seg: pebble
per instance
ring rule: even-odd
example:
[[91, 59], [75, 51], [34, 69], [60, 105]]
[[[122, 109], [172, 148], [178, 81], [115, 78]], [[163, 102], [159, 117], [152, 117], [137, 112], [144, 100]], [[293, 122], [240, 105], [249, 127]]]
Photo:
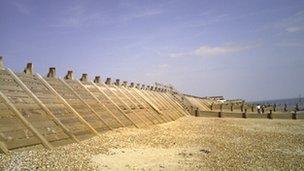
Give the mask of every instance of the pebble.
[[[183, 158], [175, 163], [180, 168], [186, 166], [194, 169], [201, 168], [212, 170], [300, 170], [304, 170], [304, 121], [300, 120], [295, 121], [291, 120], [277, 120], [247, 119], [210, 118], [184, 117], [173, 122], [156, 125], [144, 129], [128, 128], [120, 128], [116, 130], [106, 132], [99, 137], [95, 137], [81, 142], [58, 147], [52, 150], [47, 150], [39, 146], [35, 146], [13, 151], [8, 155], [0, 154], [0, 170], [96, 170], [98, 166], [92, 165], [91, 160], [92, 156], [99, 154], [103, 154], [114, 155], [109, 153], [109, 149], [137, 148], [141, 147], [154, 148], [170, 148], [183, 149], [175, 154]], [[164, 165], [159, 165], [159, 168], [164, 168]], [[144, 166], [138, 166], [144, 169]]]

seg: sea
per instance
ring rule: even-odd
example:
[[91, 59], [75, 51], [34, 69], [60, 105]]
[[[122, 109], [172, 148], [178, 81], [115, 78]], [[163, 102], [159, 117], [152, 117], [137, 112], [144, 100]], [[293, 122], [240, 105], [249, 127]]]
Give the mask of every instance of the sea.
[[279, 99], [269, 100], [253, 101], [249, 103], [259, 104], [263, 104], [266, 105], [270, 104], [271, 105], [276, 104], [278, 106], [282, 106], [286, 104], [287, 106], [291, 107], [296, 105], [297, 103], [299, 106], [300, 107], [304, 107], [304, 99], [303, 97], [299, 97], [297, 98], [293, 98]]

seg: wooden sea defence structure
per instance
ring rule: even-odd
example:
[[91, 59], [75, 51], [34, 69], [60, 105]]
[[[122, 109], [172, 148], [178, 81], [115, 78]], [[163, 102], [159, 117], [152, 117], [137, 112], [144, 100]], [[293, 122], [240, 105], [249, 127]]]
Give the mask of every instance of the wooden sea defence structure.
[[142, 128], [154, 125], [173, 121], [179, 118], [190, 114], [177, 99], [170, 89], [163, 87], [130, 83], [126, 81], [121, 82], [119, 78], [114, 81], [109, 78], [102, 82], [101, 77], [97, 76], [91, 81], [85, 72], [80, 79], [74, 79], [73, 75], [73, 71], [68, 71], [64, 78], [57, 77], [55, 67], [50, 67], [47, 76], [42, 76], [34, 71], [33, 63], [28, 63], [23, 72], [15, 72], [4, 66], [2, 57], [0, 57], [0, 152], [8, 154], [12, 150], [24, 147], [36, 145], [41, 145], [47, 149], [51, 149], [57, 146], [72, 143], [76, 143], [94, 136], [98, 136], [105, 131], [111, 130], [122, 127], [129, 127]]

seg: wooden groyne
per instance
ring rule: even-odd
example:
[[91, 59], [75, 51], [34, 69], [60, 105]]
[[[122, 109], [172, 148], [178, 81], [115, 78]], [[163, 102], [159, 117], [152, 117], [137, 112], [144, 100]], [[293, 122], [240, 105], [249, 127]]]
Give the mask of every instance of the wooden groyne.
[[135, 127], [139, 128], [146, 127], [150, 125], [163, 123], [173, 121], [189, 113], [177, 99], [169, 89], [153, 86], [148, 86], [131, 83], [130, 85], [125, 81], [121, 83], [118, 78], [114, 83], [108, 77], [105, 83], [101, 81], [100, 76], [96, 76], [94, 80], [90, 80], [87, 74], [83, 74], [79, 81], [73, 78], [73, 71], [68, 71], [63, 79], [56, 77], [56, 68], [51, 67], [46, 77], [33, 72], [33, 64], [29, 63], [23, 72], [17, 73], [9, 69], [4, 67], [2, 57], [0, 57], [0, 152], [7, 153], [13, 149], [40, 144], [49, 149], [64, 144], [76, 142], [95, 136], [99, 136], [101, 132], [121, 127]]

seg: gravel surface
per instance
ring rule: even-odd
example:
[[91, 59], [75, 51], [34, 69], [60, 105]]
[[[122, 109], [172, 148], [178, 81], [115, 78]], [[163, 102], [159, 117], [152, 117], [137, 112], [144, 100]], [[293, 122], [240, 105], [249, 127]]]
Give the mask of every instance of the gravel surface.
[[152, 126], [145, 129], [123, 128], [107, 132], [98, 137], [84, 141], [79, 144], [72, 144], [56, 148], [48, 151], [38, 146], [12, 152], [9, 156], [0, 154], [0, 170], [27, 170], [98, 170], [196, 170], [209, 169], [214, 170], [221, 169], [238, 170], [243, 169], [258, 170], [304, 170], [304, 120], [283, 120], [249, 119], [211, 118], [206, 118], [184, 117], [176, 121], [159, 125]]

